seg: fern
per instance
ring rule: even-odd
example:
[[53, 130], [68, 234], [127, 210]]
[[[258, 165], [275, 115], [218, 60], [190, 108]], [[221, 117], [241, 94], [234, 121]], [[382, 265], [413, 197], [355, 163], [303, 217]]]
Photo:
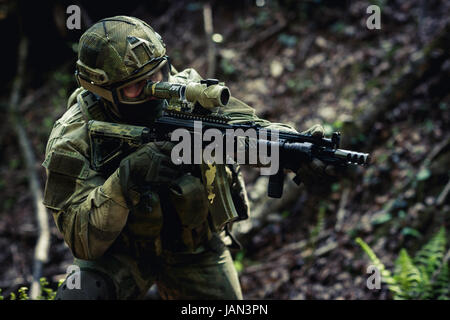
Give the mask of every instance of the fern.
[[[420, 266], [421, 273], [423, 277], [423, 281], [421, 284], [422, 298], [427, 299], [437, 295], [433, 293], [441, 291], [443, 292], [442, 297], [448, 296], [448, 288], [449, 284], [448, 275], [446, 278], [446, 285], [443, 284], [443, 280], [446, 277], [441, 274], [447, 272], [448, 272], [448, 266], [446, 261], [444, 261], [446, 248], [446, 234], [445, 230], [442, 226], [439, 231], [431, 238], [429, 242], [422, 247], [416, 254], [414, 260], [415, 264]], [[444, 285], [447, 290], [447, 295], [440, 287]]]
[[423, 280], [421, 273], [417, 267], [413, 264], [412, 260], [405, 249], [402, 249], [398, 257], [395, 262], [394, 275], [394, 280], [398, 285], [400, 289], [393, 298], [398, 299], [412, 299], [417, 298], [420, 294], [420, 289], [418, 289]]
[[441, 267], [443, 260], [445, 252], [446, 244], [446, 239], [445, 230], [442, 226], [438, 233], [435, 234], [428, 243], [421, 248], [417, 253], [414, 259], [415, 264], [421, 265], [425, 267], [424, 271], [427, 273], [428, 277], [432, 277], [433, 273]]
[[443, 266], [436, 280], [435, 287], [435, 292], [438, 294], [437, 299], [442, 300], [450, 300], [450, 269], [447, 261]]
[[382, 277], [382, 281], [388, 284], [389, 289], [393, 294], [393, 299], [449, 299], [450, 270], [448, 266], [447, 257], [444, 257], [446, 250], [446, 233], [443, 227], [417, 252], [413, 260], [404, 248], [400, 252], [395, 262], [393, 276], [390, 271], [386, 269], [384, 265], [369, 246], [361, 238], [357, 238], [356, 241], [366, 253], [372, 262], [378, 269]]
[[433, 291], [432, 280], [428, 275], [423, 265], [419, 265], [418, 267], [420, 271], [421, 277], [422, 277], [421, 282], [418, 283], [416, 288], [418, 293], [416, 298], [425, 299], [432, 299], [433, 297]]
[[375, 267], [379, 270], [381, 277], [382, 282], [386, 283], [391, 291], [395, 294], [396, 293], [401, 293], [400, 289], [395, 279], [390, 272], [372, 250], [367, 243], [365, 243], [360, 237], [356, 238], [356, 242], [359, 244], [369, 257], [369, 258]]

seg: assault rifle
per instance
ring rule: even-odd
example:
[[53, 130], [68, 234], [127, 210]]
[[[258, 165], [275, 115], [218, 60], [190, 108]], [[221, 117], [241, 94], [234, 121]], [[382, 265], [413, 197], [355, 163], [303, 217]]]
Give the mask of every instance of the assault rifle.
[[[369, 161], [369, 154], [340, 149], [340, 133], [336, 132], [332, 134], [331, 138], [318, 138], [305, 134], [266, 129], [252, 122], [242, 123], [229, 123], [231, 119], [223, 114], [200, 114], [193, 112], [166, 109], [161, 117], [157, 119], [151, 127], [136, 126], [98, 121], [94, 120], [89, 121], [89, 133], [92, 144], [98, 146], [92, 148], [93, 152], [92, 156], [96, 165], [100, 167], [110, 161], [121, 150], [132, 150], [148, 142], [165, 141], [171, 141], [172, 133], [178, 129], [185, 129], [194, 137], [199, 131], [199, 122], [200, 120], [202, 133], [209, 129], [214, 129], [220, 132], [224, 140], [229, 136], [229, 132], [235, 132], [239, 129], [246, 131], [251, 128], [257, 132], [257, 139], [245, 139], [246, 148], [251, 152], [251, 146], [255, 144], [259, 147], [264, 146], [269, 150], [276, 146], [279, 151], [279, 171], [269, 177], [268, 197], [281, 198], [283, 191], [284, 169], [292, 169], [295, 173], [302, 161], [311, 161], [316, 158], [328, 165], [341, 166], [352, 165], [367, 165]], [[106, 143], [108, 147], [108, 153], [102, 153], [100, 147]], [[301, 177], [296, 176], [294, 180], [298, 185], [301, 181]], [[111, 144], [117, 145], [111, 153]], [[202, 148], [206, 145], [202, 139]], [[276, 136], [277, 140], [271, 139]]]
[[[189, 164], [197, 164], [201, 166], [189, 168], [191, 173], [198, 176], [198, 168], [201, 172], [201, 178], [208, 196], [208, 209], [211, 214], [211, 225], [215, 231], [221, 230], [231, 222], [248, 218], [245, 212], [237, 212], [231, 193], [225, 166], [215, 164], [228, 164], [236, 159], [238, 164], [249, 164], [245, 160], [256, 154], [262, 147], [274, 153], [277, 161], [276, 171], [270, 171], [268, 195], [275, 198], [281, 198], [283, 192], [284, 168], [297, 172], [302, 162], [318, 159], [329, 165], [339, 166], [356, 165], [367, 165], [369, 161], [369, 154], [340, 149], [340, 135], [337, 131], [329, 138], [318, 138], [308, 134], [297, 133], [267, 129], [254, 122], [238, 122], [221, 112], [220, 107], [226, 106], [230, 97], [229, 89], [214, 79], [207, 79], [200, 82], [190, 82], [186, 84], [163, 82], [148, 82], [144, 89], [144, 94], [170, 101], [163, 113], [150, 127], [138, 126], [90, 120], [88, 124], [89, 135], [91, 142], [91, 163], [94, 169], [107, 176], [115, 170], [124, 157], [144, 144], [151, 142], [176, 140], [177, 136], [187, 137], [194, 142], [189, 144], [188, 150], [193, 147], [193, 152], [184, 152], [175, 159], [172, 155], [172, 161], [184, 160], [185, 153], [194, 155], [194, 161], [188, 157]], [[214, 151], [214, 161], [197, 157], [200, 152], [203, 156], [212, 143]], [[226, 154], [215, 149], [215, 145], [222, 143], [222, 147], [227, 144]], [[211, 142], [203, 140], [206, 130], [215, 141]], [[298, 175], [293, 179], [298, 185], [302, 180]], [[265, 163], [259, 159], [257, 165], [263, 167]], [[229, 153], [229, 141], [232, 141], [232, 149]], [[244, 163], [238, 157], [244, 154]], [[181, 128], [184, 135], [179, 135]], [[247, 132], [253, 133], [247, 136]]]

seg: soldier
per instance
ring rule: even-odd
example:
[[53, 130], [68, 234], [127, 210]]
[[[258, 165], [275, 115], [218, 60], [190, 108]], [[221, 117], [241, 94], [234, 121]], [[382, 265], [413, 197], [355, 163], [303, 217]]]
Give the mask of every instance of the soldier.
[[[67, 112], [55, 123], [47, 145], [44, 165], [47, 175], [44, 203], [52, 212], [57, 227], [74, 256], [74, 262], [80, 269], [80, 289], [68, 289], [67, 280], [58, 288], [57, 299], [137, 299], [143, 297], [155, 282], [163, 299], [242, 299], [240, 284], [228, 247], [224, 243], [224, 231], [211, 229], [205, 189], [198, 171], [187, 172], [183, 166], [176, 166], [171, 162], [170, 151], [173, 145], [169, 142], [149, 143], [127, 155], [117, 156], [113, 164], [100, 169], [94, 165], [96, 151], [89, 140], [87, 124], [91, 119], [150, 127], [166, 105], [168, 101], [144, 95], [143, 88], [147, 80], [183, 83], [202, 80], [193, 68], [178, 72], [170, 64], [162, 38], [146, 23], [134, 17], [118, 16], [99, 20], [80, 37], [76, 76], [80, 86], [69, 98]], [[296, 131], [288, 125], [272, 123], [256, 117], [254, 109], [232, 96], [223, 111], [235, 121], [254, 121], [264, 127]], [[249, 208], [242, 176], [237, 166], [227, 167], [228, 181], [235, 207], [241, 216], [247, 216]], [[305, 183], [316, 178], [315, 173], [323, 174], [321, 163], [303, 165], [300, 173]], [[324, 131], [319, 124], [308, 131], [321, 137]], [[115, 149], [105, 144], [104, 150], [114, 155]]]

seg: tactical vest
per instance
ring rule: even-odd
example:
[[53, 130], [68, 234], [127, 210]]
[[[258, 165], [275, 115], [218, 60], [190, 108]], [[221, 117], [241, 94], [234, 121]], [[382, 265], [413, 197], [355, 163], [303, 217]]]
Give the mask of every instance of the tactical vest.
[[[141, 195], [139, 204], [130, 209], [130, 214], [125, 228], [110, 250], [124, 250], [129, 253], [130, 247], [134, 247], [136, 255], [142, 255], [147, 252], [159, 254], [163, 250], [193, 252], [198, 246], [211, 238], [213, 232], [218, 232], [228, 228], [234, 221], [242, 220], [248, 217], [249, 207], [244, 182], [237, 165], [228, 165], [202, 164], [196, 166], [196, 172], [184, 175], [174, 182], [173, 186], [163, 191], [155, 192], [148, 188], [139, 190]], [[110, 155], [112, 150], [118, 150], [115, 146], [95, 141], [90, 136], [91, 154], [90, 160], [92, 169], [102, 172], [106, 179], [117, 167], [123, 158], [135, 150], [120, 150], [109, 160], [109, 166], [101, 166], [103, 158]], [[69, 107], [76, 100], [86, 122], [90, 120], [108, 121], [102, 101], [89, 91], [77, 89], [71, 96], [68, 102]], [[192, 81], [192, 76], [199, 75], [190, 69], [179, 74], [177, 82]]]

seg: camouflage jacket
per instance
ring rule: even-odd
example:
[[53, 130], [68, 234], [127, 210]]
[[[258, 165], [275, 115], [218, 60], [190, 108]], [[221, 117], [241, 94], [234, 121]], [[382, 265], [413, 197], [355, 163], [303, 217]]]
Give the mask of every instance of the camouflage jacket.
[[[71, 106], [63, 116], [55, 122], [48, 141], [45, 158], [43, 165], [46, 169], [47, 178], [44, 196], [44, 205], [51, 210], [57, 227], [75, 257], [87, 260], [97, 259], [109, 251], [122, 252], [135, 256], [151, 253], [159, 253], [164, 249], [161, 245], [161, 235], [163, 220], [163, 212], [159, 195], [150, 190], [146, 193], [134, 192], [131, 197], [133, 208], [129, 208], [121, 190], [117, 169], [107, 175], [103, 173], [93, 170], [91, 155], [92, 147], [88, 134], [86, 117], [98, 120], [109, 121], [104, 111], [102, 101], [86, 101], [87, 111], [80, 107], [80, 100], [72, 105], [73, 99], [69, 99]], [[186, 250], [193, 250], [206, 239], [210, 239], [211, 233], [207, 219], [208, 211], [206, 206], [200, 204], [205, 201], [205, 190], [200, 179], [187, 183], [186, 192], [176, 192], [170, 195], [170, 200], [180, 216], [181, 227], [173, 231], [172, 237], [181, 239]], [[252, 121], [264, 127], [290, 131], [296, 129], [284, 124], [273, 123], [255, 116], [255, 110], [236, 98], [232, 97], [223, 112], [231, 117], [233, 122], [243, 122]], [[232, 170], [227, 170], [234, 203], [237, 210], [249, 211], [244, 183], [239, 168], [235, 166]], [[187, 69], [170, 77], [170, 81], [176, 82], [197, 81], [202, 79], [194, 69]], [[80, 98], [81, 93], [78, 89], [73, 96]]]

